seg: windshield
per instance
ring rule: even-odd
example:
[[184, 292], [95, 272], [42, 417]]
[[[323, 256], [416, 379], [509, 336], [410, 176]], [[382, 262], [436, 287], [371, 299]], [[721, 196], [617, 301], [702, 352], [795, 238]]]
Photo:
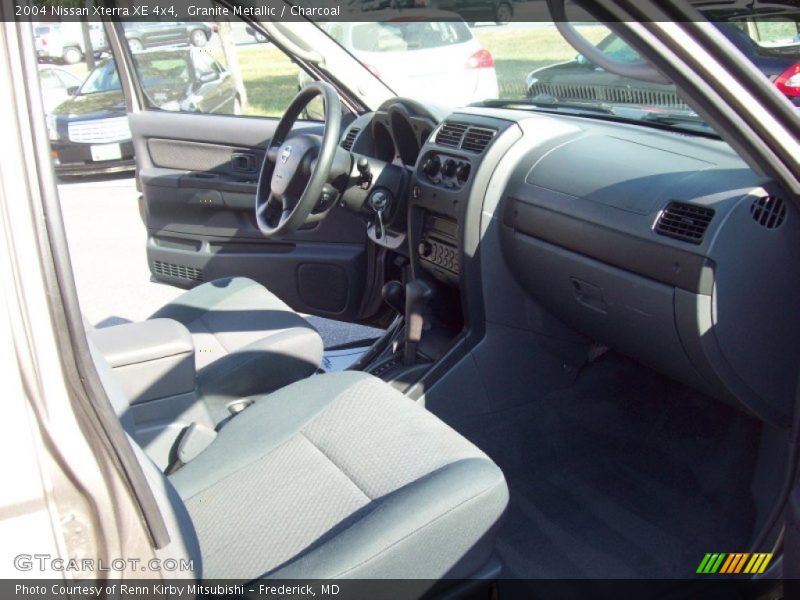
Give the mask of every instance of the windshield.
[[107, 60], [91, 72], [81, 87], [79, 94], [82, 95], [121, 90], [121, 87], [116, 67], [113, 60]]
[[178, 54], [161, 56], [146, 57], [139, 55], [135, 57], [136, 68], [143, 85], [149, 89], [164, 87], [174, 87], [183, 88], [192, 81], [191, 68], [187, 55]]
[[[640, 119], [663, 125], [698, 131], [708, 129], [674, 85], [637, 80], [606, 71], [579, 54], [562, 36], [553, 23], [533, 22], [511, 22], [506, 24], [466, 23], [454, 14], [449, 22], [406, 22], [328, 23], [320, 26], [327, 34], [383, 81], [397, 95], [454, 107], [477, 103], [514, 105], [518, 108], [586, 111], [609, 118]], [[792, 101], [800, 106], [800, 29], [794, 16], [756, 18], [715, 14], [713, 24]], [[578, 23], [575, 28], [608, 56], [621, 63], [634, 63], [642, 60], [638, 53], [621, 38], [601, 24]]]

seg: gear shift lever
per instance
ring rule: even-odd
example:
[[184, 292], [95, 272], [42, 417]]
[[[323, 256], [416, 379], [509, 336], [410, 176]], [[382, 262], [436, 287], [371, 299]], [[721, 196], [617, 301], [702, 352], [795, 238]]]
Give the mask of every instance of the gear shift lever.
[[423, 310], [434, 295], [434, 288], [423, 279], [418, 278], [406, 283], [405, 313], [406, 321], [405, 332], [404, 365], [413, 365], [416, 361], [417, 346], [421, 339], [424, 322]]
[[405, 287], [398, 281], [393, 280], [386, 283], [382, 288], [382, 297], [384, 301], [401, 315], [405, 313]]

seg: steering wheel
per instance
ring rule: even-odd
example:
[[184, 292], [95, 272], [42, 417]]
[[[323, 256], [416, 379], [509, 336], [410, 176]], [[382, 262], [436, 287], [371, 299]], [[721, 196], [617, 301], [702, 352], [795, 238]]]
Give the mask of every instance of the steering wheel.
[[[256, 222], [263, 235], [274, 238], [288, 235], [307, 223], [320, 220], [325, 217], [333, 202], [324, 202], [323, 193], [326, 189], [337, 154], [342, 112], [341, 105], [336, 89], [326, 82], [314, 82], [301, 90], [294, 98], [278, 124], [262, 163], [256, 194], [255, 209]], [[323, 97], [324, 111], [324, 129], [322, 135], [300, 134], [287, 139], [297, 119], [310, 101], [319, 95]], [[314, 210], [320, 204], [319, 211]]]

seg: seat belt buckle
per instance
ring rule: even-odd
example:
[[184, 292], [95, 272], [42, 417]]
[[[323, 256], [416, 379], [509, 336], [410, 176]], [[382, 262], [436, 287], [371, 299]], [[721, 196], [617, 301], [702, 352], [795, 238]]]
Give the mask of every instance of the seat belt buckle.
[[166, 474], [173, 473], [195, 458], [211, 445], [218, 435], [217, 431], [205, 425], [195, 422], [193, 422], [183, 430], [175, 450], [175, 459], [166, 470]]

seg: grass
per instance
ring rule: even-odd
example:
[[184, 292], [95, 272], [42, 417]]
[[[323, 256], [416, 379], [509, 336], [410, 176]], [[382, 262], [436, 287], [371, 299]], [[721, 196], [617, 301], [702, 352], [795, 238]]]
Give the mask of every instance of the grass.
[[239, 47], [238, 54], [243, 80], [247, 95], [248, 101], [243, 114], [257, 116], [281, 116], [297, 92], [299, 67], [274, 46], [259, 45]]
[[[526, 76], [535, 69], [553, 64], [570, 60], [577, 56], [577, 51], [565, 41], [555, 28], [548, 27], [539, 29], [521, 30], [493, 29], [484, 33], [478, 29], [474, 31], [474, 35], [483, 46], [492, 53], [495, 61], [500, 97], [509, 99], [526, 97]], [[578, 27], [582, 34], [591, 41], [596, 43], [608, 34], [606, 27], [596, 26]]]

